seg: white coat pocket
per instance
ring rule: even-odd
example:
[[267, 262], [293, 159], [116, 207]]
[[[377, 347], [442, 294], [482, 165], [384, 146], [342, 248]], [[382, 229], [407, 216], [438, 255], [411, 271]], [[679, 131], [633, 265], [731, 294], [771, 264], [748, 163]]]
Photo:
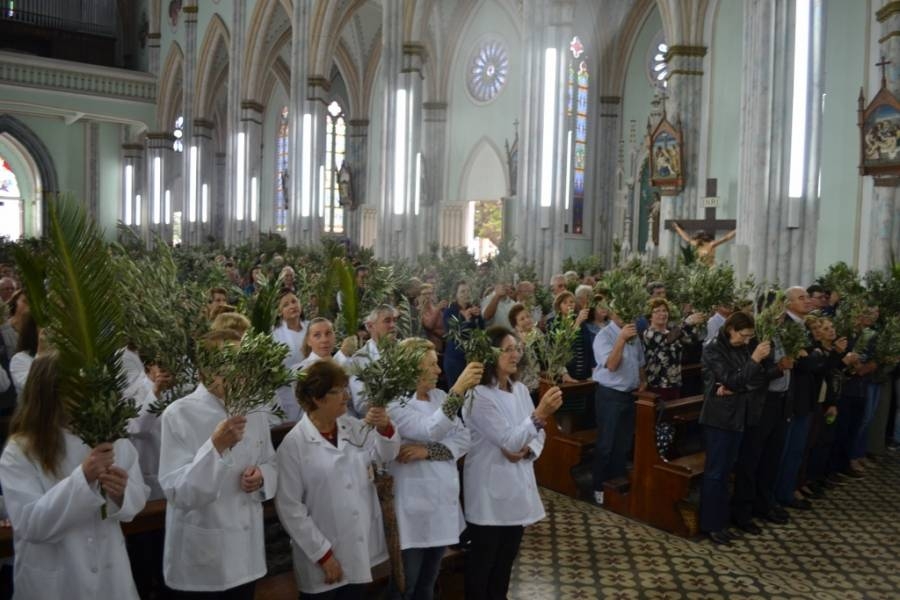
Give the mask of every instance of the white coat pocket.
[[68, 596], [64, 592], [62, 586], [62, 571], [36, 568], [27, 564], [16, 565], [20, 575], [15, 578], [15, 598], [25, 600], [40, 600], [46, 598], [62, 598]]
[[513, 464], [490, 464], [489, 479], [487, 484], [491, 497], [500, 500], [508, 500], [513, 498], [521, 493], [522, 483], [518, 475], [517, 470]]
[[411, 515], [419, 515], [433, 512], [437, 507], [434, 499], [436, 487], [441, 487], [439, 482], [430, 482], [424, 479], [412, 479], [404, 482], [400, 492], [404, 495], [400, 500], [401, 504], [407, 513]]
[[223, 544], [223, 534], [221, 530], [215, 529], [205, 529], [184, 523], [183, 528], [183, 564], [203, 567], [218, 564], [220, 553], [224, 551]]

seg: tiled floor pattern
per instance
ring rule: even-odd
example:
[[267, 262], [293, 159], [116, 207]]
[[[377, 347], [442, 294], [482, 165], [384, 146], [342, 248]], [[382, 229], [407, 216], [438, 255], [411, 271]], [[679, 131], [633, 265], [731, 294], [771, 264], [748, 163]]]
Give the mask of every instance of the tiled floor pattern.
[[527, 530], [514, 572], [509, 598], [525, 600], [614, 598], [619, 599], [717, 599], [742, 600], [780, 598], [900, 600], [900, 452], [892, 452], [867, 471], [865, 478], [848, 482], [816, 502], [813, 511], [791, 511], [792, 521], [786, 525], [765, 525], [763, 535], [742, 538], [728, 547], [718, 547], [703, 539], [684, 540], [593, 506], [546, 490], [541, 490], [549, 518]]

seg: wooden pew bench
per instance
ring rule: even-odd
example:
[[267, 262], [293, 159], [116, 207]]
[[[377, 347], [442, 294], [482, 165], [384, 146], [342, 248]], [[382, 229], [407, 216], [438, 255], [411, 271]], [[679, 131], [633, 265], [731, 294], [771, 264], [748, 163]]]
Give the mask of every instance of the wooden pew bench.
[[[597, 430], [592, 416], [585, 422], [584, 415], [557, 414], [548, 419], [545, 429], [546, 435], [543, 451], [534, 466], [537, 483], [541, 486], [575, 498], [579, 497], [579, 489], [572, 470], [587, 460], [596, 442]], [[595, 385], [594, 381], [588, 381], [561, 385], [565, 404], [566, 398], [578, 395], [590, 395], [592, 405]], [[547, 384], [542, 383], [539, 395], [547, 389]]]
[[[631, 517], [672, 533], [683, 536], [694, 536], [697, 532], [697, 507], [688, 500], [692, 489], [699, 481], [703, 473], [705, 455], [703, 451], [667, 459], [659, 455], [656, 444], [656, 428], [659, 398], [652, 393], [637, 393], [636, 398], [636, 414], [633, 467], [627, 478], [605, 483], [604, 506], [620, 514]], [[687, 423], [698, 418], [703, 400], [703, 396], [692, 396], [665, 402], [664, 419], [675, 423]]]

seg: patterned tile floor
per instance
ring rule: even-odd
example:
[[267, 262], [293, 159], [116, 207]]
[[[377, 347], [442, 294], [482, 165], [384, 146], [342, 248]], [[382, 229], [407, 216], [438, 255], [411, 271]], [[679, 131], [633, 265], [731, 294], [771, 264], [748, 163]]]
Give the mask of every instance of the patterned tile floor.
[[850, 481], [816, 502], [813, 511], [791, 511], [792, 521], [786, 525], [765, 525], [762, 535], [743, 538], [726, 547], [718, 547], [703, 539], [690, 540], [676, 537], [593, 506], [546, 490], [541, 490], [549, 518], [527, 530], [513, 576], [509, 598], [525, 600], [614, 598], [619, 599], [718, 599], [741, 600], [779, 598], [894, 600], [900, 598], [900, 450], [887, 454], [859, 480]]

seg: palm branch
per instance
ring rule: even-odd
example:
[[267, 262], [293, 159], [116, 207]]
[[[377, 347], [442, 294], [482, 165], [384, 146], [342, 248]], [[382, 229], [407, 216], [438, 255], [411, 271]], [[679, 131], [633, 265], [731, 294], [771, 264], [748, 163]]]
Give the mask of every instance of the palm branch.
[[[72, 199], [59, 198], [49, 203], [48, 255], [42, 259], [17, 253], [17, 260], [37, 324], [47, 330], [48, 339], [58, 354], [59, 392], [68, 412], [70, 429], [91, 447], [127, 436], [127, 422], [139, 414], [134, 399], [119, 396], [126, 382], [118, 352], [123, 342], [124, 310], [116, 274], [108, 249], [95, 223], [89, 219], [83, 208]], [[105, 515], [105, 504], [101, 512]]]
[[281, 279], [258, 276], [255, 282], [256, 292], [251, 296], [242, 300], [241, 310], [250, 321], [252, 330], [261, 334], [269, 334], [275, 325], [277, 318], [278, 306], [281, 289]]
[[342, 297], [342, 304], [341, 313], [346, 335], [355, 335], [359, 325], [359, 310], [356, 286], [352, 267], [343, 259], [337, 258], [333, 260], [332, 267], [336, 274], [338, 284]]

